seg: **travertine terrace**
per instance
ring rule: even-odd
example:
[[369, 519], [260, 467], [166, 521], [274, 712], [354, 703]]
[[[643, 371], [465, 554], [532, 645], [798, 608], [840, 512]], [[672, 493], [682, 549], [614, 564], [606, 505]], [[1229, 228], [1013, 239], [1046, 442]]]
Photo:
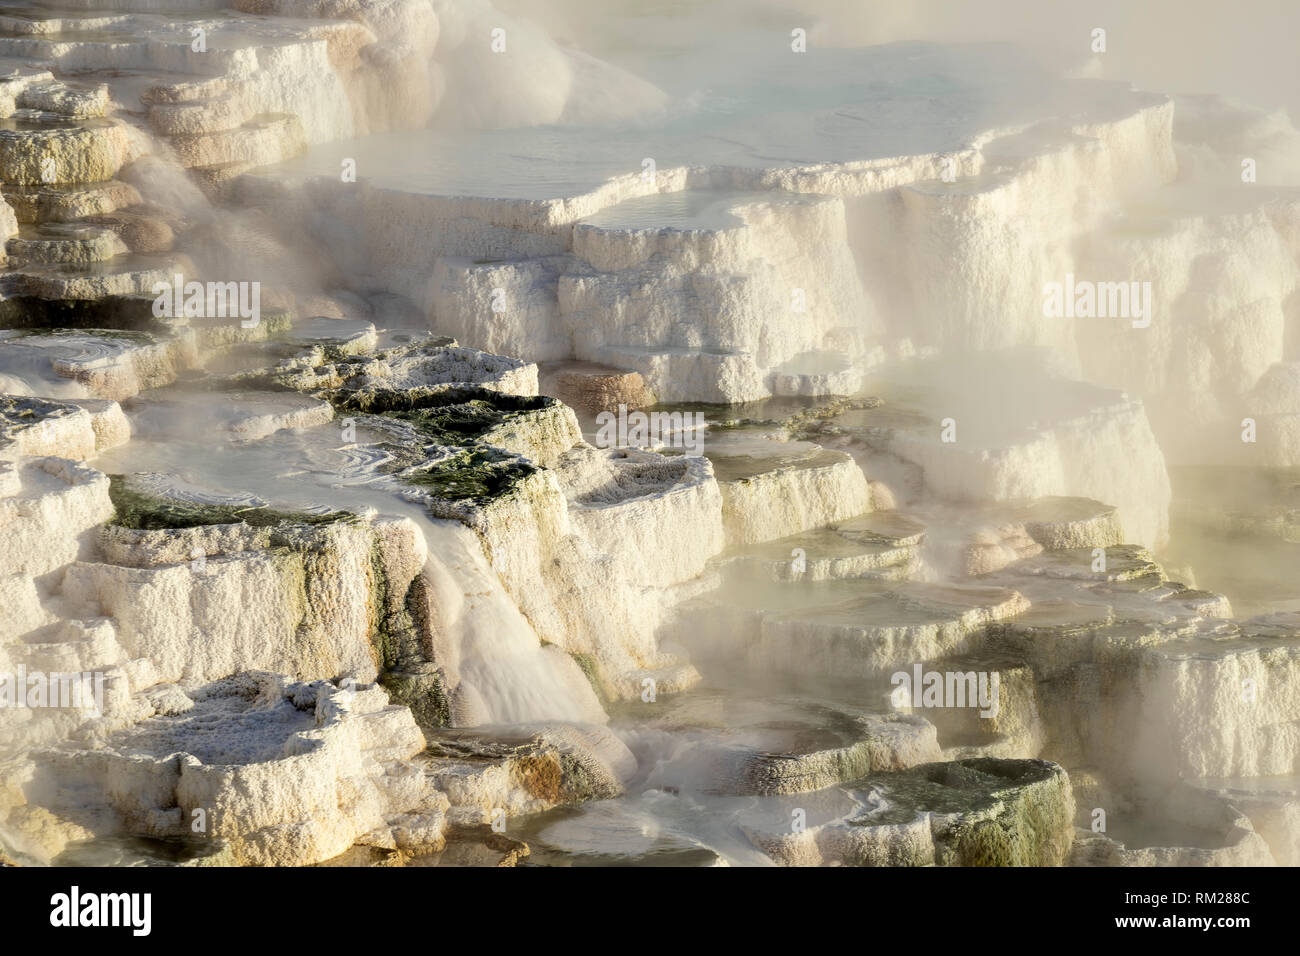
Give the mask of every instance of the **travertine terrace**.
[[706, 47], [710, 4], [675, 13], [634, 43], [651, 14], [610, 9], [590, 25], [488, 0], [66, 0], [0, 6], [0, 679], [0, 857], [23, 865], [600, 865], [1300, 865], [1300, 135], [1280, 113], [1210, 94], [1139, 88], [1078, 63], [1053, 69], [1014, 44], [909, 42], [840, 47], [775, 15]]

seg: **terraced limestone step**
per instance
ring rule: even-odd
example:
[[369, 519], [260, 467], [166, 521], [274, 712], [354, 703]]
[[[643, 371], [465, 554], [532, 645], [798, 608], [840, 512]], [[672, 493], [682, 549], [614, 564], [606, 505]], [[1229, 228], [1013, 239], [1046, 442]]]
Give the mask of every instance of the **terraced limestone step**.
[[[834, 241], [846, 228], [843, 202], [830, 197], [777, 192], [755, 193], [688, 189], [626, 199], [578, 222], [573, 229], [574, 268], [559, 280], [558, 299], [564, 320], [588, 332], [574, 342], [579, 357], [636, 369], [662, 400], [746, 401], [770, 394], [855, 393], [862, 377], [850, 367], [857, 356], [842, 347], [854, 339], [844, 317], [872, 317], [844, 244]], [[800, 237], [831, 237], [814, 256]], [[627, 295], [627, 289], [655, 289], [652, 295]], [[781, 320], [796, 309], [799, 322]], [[716, 356], [716, 378], [706, 378]], [[792, 301], [791, 289], [802, 290], [799, 302]]]
[[756, 813], [745, 827], [746, 836], [782, 865], [914, 866], [919, 865], [1062, 865], [1067, 858], [1073, 839], [1074, 804], [1068, 777], [1061, 767], [1044, 761], [981, 758], [944, 763], [933, 763], [901, 772], [870, 775], [844, 794], [849, 804], [808, 810], [802, 830], [792, 827], [790, 817]]
[[987, 626], [1014, 618], [1029, 608], [1029, 602], [1015, 590], [994, 587], [941, 585], [913, 582], [896, 585], [880, 582], [849, 580], [817, 583], [794, 582], [775, 586], [768, 582], [757, 582], [745, 588], [732, 586], [691, 605], [690, 613], [699, 617], [698, 635], [690, 639], [693, 654], [705, 659], [720, 654], [759, 673], [767, 671], [828, 680], [880, 677], [922, 661], [931, 661], [972, 650], [980, 644]]
[[871, 492], [861, 469], [848, 453], [823, 449], [811, 443], [774, 440], [759, 429], [738, 429], [712, 433], [705, 445], [705, 453], [712, 463], [723, 495], [723, 512], [729, 545], [745, 545], [783, 538], [855, 516], [871, 509]]
[[554, 395], [579, 412], [593, 414], [605, 411], [617, 412], [619, 405], [625, 405], [631, 411], [656, 404], [656, 398], [646, 385], [640, 373], [595, 363], [569, 360], [545, 363], [539, 368], [540, 386], [544, 393]]
[[154, 289], [161, 284], [169, 285], [177, 273], [193, 274], [185, 257], [126, 254], [107, 260], [79, 265], [25, 265], [7, 273], [0, 280], [0, 286], [6, 295], [61, 300], [92, 300], [108, 297], [155, 296]]
[[1071, 763], [1102, 768], [1122, 786], [1131, 781], [1171, 781], [1183, 777], [1236, 777], [1293, 773], [1298, 723], [1289, 688], [1297, 680], [1297, 643], [1300, 631], [1288, 615], [1242, 623], [1203, 618], [1184, 609], [1181, 615], [1133, 615], [1123, 606], [1041, 602], [1018, 620], [990, 630], [988, 648], [1019, 657], [1032, 667], [1039, 685], [1037, 697], [1054, 755]]
[[491, 729], [440, 730], [430, 734], [429, 747], [420, 764], [428, 780], [448, 797], [457, 823], [492, 823], [492, 811], [503, 811], [509, 818], [562, 805], [618, 797], [636, 765], [632, 754], [616, 736], [603, 727], [558, 725]]
[[804, 699], [695, 688], [650, 708], [635, 702], [626, 708], [628, 718], [637, 717], [634, 733], [660, 732], [673, 735], [682, 749], [675, 758], [676, 767], [662, 768], [654, 783], [662, 787], [678, 776], [678, 786], [723, 794], [768, 796], [810, 792], [852, 781], [878, 770], [901, 769], [938, 759], [939, 751], [933, 727], [921, 717], [835, 707]]
[[102, 182], [24, 185], [0, 185], [5, 199], [14, 210], [19, 222], [27, 224], [74, 221], [90, 216], [109, 215], [121, 209], [139, 204], [142, 200], [135, 186], [116, 180]]
[[[393, 545], [393, 554], [404, 554], [400, 529], [339, 512], [301, 513], [275, 511], [254, 496], [231, 495], [169, 475], [144, 473], [114, 480], [112, 498], [115, 514], [97, 538], [100, 560], [79, 562], [65, 571], [60, 592], [71, 608], [117, 618], [120, 641], [131, 656], [154, 660], [160, 680], [217, 680], [243, 670], [256, 657], [266, 670], [279, 670], [301, 680], [348, 673], [360, 680], [375, 680], [382, 660], [374, 645], [390, 607], [376, 596], [393, 568], [385, 560], [375, 561], [375, 549]], [[205, 634], [203, 645], [192, 645], [192, 636]], [[411, 581], [392, 584], [404, 594]]]
[[52, 184], [97, 183], [114, 179], [128, 157], [128, 141], [125, 129], [118, 121], [93, 117], [74, 119], [53, 117], [48, 119], [11, 118], [0, 120], [0, 181], [10, 186], [28, 187]]
[[300, 348], [319, 349], [322, 355], [335, 360], [342, 357], [373, 352], [379, 342], [374, 323], [364, 320], [315, 317], [297, 323], [280, 338], [288, 345]]
[[271, 164], [297, 155], [307, 148], [304, 134], [297, 116], [265, 114], [253, 118], [235, 129], [176, 135], [171, 138], [171, 143], [181, 164], [187, 167], [218, 167], [238, 165], [241, 172], [253, 167]]
[[0, 460], [22, 463], [24, 458], [48, 456], [84, 461], [100, 452], [126, 442], [131, 431], [117, 402], [74, 399], [61, 401], [11, 395], [0, 397]]
[[1300, 859], [1300, 842], [1297, 838], [1296, 818], [1300, 811], [1300, 780], [1293, 776], [1274, 776], [1259, 778], [1213, 778], [1195, 781], [1193, 785], [1217, 796], [1248, 817], [1253, 828], [1267, 843], [1273, 862], [1282, 866], [1295, 866]]
[[903, 515], [890, 512], [875, 512], [781, 539], [725, 553], [716, 562], [732, 577], [763, 578], [786, 582], [799, 581], [812, 582], [854, 579], [900, 581], [909, 579], [919, 568], [919, 548], [924, 536], [924, 526]]
[[[1300, 210], [1293, 194], [1226, 201], [1210, 210], [1165, 186], [1220, 151], [1253, 156], [1261, 140], [1202, 120], [1218, 108], [1173, 102], [1108, 82], [1056, 79], [1004, 50], [906, 46], [823, 51], [813, 72], [788, 64], [726, 74], [708, 93], [709, 136], [688, 123], [590, 124], [593, 98], [659, 107], [664, 97], [588, 57], [554, 52], [570, 88], [521, 83], [509, 112], [534, 125], [498, 131], [424, 122], [447, 82], [442, 120], [490, 115], [471, 47], [419, 1], [358, 8], [359, 21], [311, 20], [293, 0], [258, 3], [256, 16], [186, 0], [179, 19], [152, 0], [66, 0], [84, 13], [20, 9], [1, 16], [0, 70], [0, 176], [16, 214], [0, 221], [14, 265], [3, 278], [0, 391], [29, 394], [0, 401], [0, 521], [21, 546], [0, 556], [4, 661], [114, 669], [111, 713], [85, 727], [6, 725], [58, 751], [0, 775], [0, 833], [19, 832], [41, 862], [138, 862], [125, 837], [184, 837], [194, 810], [214, 810], [216, 838], [181, 851], [185, 862], [293, 864], [428, 857], [518, 860], [535, 839], [538, 863], [1060, 864], [1078, 831], [1062, 766], [1095, 766], [1123, 787], [1110, 836], [1079, 839], [1076, 862], [1259, 863], [1260, 835], [1278, 860], [1294, 852], [1299, 626], [1288, 612], [1236, 622], [1227, 596], [1182, 583], [1165, 563], [1166, 453], [1185, 455], [1246, 402], [1265, 426], [1264, 459], [1280, 466], [1300, 447], [1295, 362], [1284, 361]], [[209, 194], [256, 203], [277, 229], [319, 239], [330, 295], [284, 293], [257, 330], [200, 320], [154, 325], [146, 293], [184, 265], [271, 237], [232, 209], [203, 226], [140, 199], [170, 181], [157, 158], [118, 169], [146, 144], [106, 111], [152, 126]], [[535, 360], [558, 363], [555, 379], [587, 404], [763, 400], [764, 408], [713, 410], [701, 457], [585, 445], [575, 414], [540, 389]], [[1135, 262], [1153, 265], [1168, 295], [1149, 334], [1036, 320], [1042, 278], [1071, 269], [1120, 276]], [[890, 699], [895, 668], [998, 674], [997, 714]], [[487, 728], [488, 699], [515, 654], [564, 679], [516, 682], [497, 713], [543, 704], [571, 723]], [[1213, 530], [1286, 537], [1288, 517], [1270, 492], [1266, 508]], [[406, 295], [416, 316], [397, 332], [372, 296], [346, 287]], [[449, 341], [391, 344], [428, 326], [523, 359], [486, 355]], [[495, 809], [532, 814], [499, 840], [483, 832]], [[701, 670], [755, 686], [693, 692]], [[339, 157], [358, 159], [365, 182], [338, 189]], [[1221, 356], [1224, 330], [1244, 321], [1252, 332]], [[412, 134], [350, 139], [396, 119]], [[1171, 785], [1194, 778], [1209, 794], [1200, 806]], [[53, 452], [132, 474], [110, 480]], [[1165, 805], [1179, 818], [1168, 834], [1150, 816]], [[610, 709], [617, 731], [578, 727]], [[1056, 365], [1082, 370], [1097, 385], [1060, 379]], [[167, 385], [209, 357], [205, 378]], [[325, 512], [323, 501], [357, 501], [356, 513]], [[208, 50], [192, 47], [191, 25], [209, 32]], [[334, 686], [340, 674], [387, 686]], [[636, 158], [664, 160], [645, 178]]]
[[54, 224], [21, 231], [19, 236], [7, 240], [6, 250], [11, 259], [20, 262], [82, 266], [92, 263], [104, 262], [128, 253], [128, 248], [116, 232], [107, 228], [80, 224]]
[[[128, 832], [181, 837], [219, 844], [233, 863], [241, 865], [287, 865], [311, 863], [339, 855], [360, 839], [401, 846], [428, 840], [441, 850], [447, 802], [419, 772], [400, 763], [424, 749], [424, 738], [405, 708], [390, 706], [382, 689], [364, 685], [344, 691], [329, 683], [297, 684], [272, 675], [239, 678], [174, 693], [165, 710], [109, 737], [94, 761], [73, 744], [43, 753], [43, 769], [55, 768], [94, 794]], [[124, 774], [148, 776], [157, 786], [121, 788], [113, 783]], [[360, 793], [362, 800], [339, 799], [340, 790]], [[196, 832], [191, 825], [200, 816], [206, 824]]]
[[[1068, 865], [1078, 866], [1140, 866], [1144, 867], [1197, 866], [1275, 866], [1274, 849], [1248, 816], [1238, 809], [1238, 800], [1224, 792], [1180, 782], [1159, 793], [1160, 812], [1152, 817], [1145, 801], [1134, 801], [1110, 789], [1103, 779], [1087, 771], [1070, 774], [1075, 787], [1078, 826]], [[1095, 833], [1093, 825], [1099, 822], [1105, 829]], [[1285, 852], [1286, 841], [1277, 847]]]
[[131, 415], [133, 430], [139, 438], [151, 441], [177, 440], [198, 433], [237, 442], [256, 441], [281, 430], [313, 427], [334, 420], [334, 409], [328, 402], [293, 393], [277, 392], [226, 392], [220, 405], [212, 403], [212, 393], [181, 388], [155, 390], [141, 401], [128, 403], [126, 411]]
[[[250, 372], [239, 380], [273, 382], [279, 386], [305, 391], [325, 389], [360, 390], [370, 387], [387, 387], [395, 390], [441, 386], [476, 386], [522, 397], [538, 395], [536, 365], [457, 346], [445, 338], [426, 338], [415, 342], [385, 349], [374, 355], [343, 355], [334, 360], [315, 354], [294, 357], [268, 371]], [[310, 348], [319, 347], [320, 339], [316, 338]]]
[[1171, 509], [1170, 559], [1195, 570], [1198, 583], [1225, 594], [1241, 616], [1300, 607], [1300, 583], [1293, 571], [1300, 559], [1300, 500], [1296, 497], [1300, 478], [1294, 468], [1183, 466], [1170, 469], [1175, 495]]
[[[805, 437], [836, 447], [860, 449], [866, 467], [897, 489], [906, 502], [925, 495], [962, 505], [1067, 496], [1093, 499], [1116, 507], [1126, 541], [1159, 548], [1167, 544], [1169, 485], [1164, 459], [1142, 405], [1120, 391], [1057, 379], [1021, 353], [983, 355], [958, 364], [939, 359], [897, 364], [876, 372], [866, 387], [873, 395], [906, 397], [874, 408], [852, 408], [811, 430]], [[1129, 462], [1122, 470], [1110, 466], [1115, 459]]]
[[153, 333], [94, 328], [90, 329], [36, 329], [0, 331], [0, 339], [5, 345], [5, 357], [0, 360], [0, 376], [14, 378], [21, 393], [33, 391], [76, 398], [126, 399], [146, 389], [170, 383], [184, 370], [198, 362], [193, 335], [187, 328]]
[[[688, 581], [702, 574], [710, 558], [722, 547], [721, 501], [710, 465], [705, 459], [683, 456], [665, 456], [637, 449], [597, 449], [581, 446], [568, 450], [552, 464], [567, 496], [567, 516], [574, 526], [621, 563], [628, 578], [643, 588], [655, 588], [657, 582]], [[683, 542], [679, 527], [690, 527], [692, 534]]]

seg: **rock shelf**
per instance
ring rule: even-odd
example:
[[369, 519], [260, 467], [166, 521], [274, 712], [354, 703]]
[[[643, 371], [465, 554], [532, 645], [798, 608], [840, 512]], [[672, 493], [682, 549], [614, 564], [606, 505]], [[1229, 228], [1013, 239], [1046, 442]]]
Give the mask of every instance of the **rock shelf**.
[[[698, 49], [593, 55], [540, 29], [478, 0], [240, 0], [230, 8], [208, 0], [70, 0], [0, 9], [0, 690], [0, 859], [37, 864], [328, 865], [1203, 866], [1300, 863], [1300, 367], [1295, 352], [1300, 281], [1300, 178], [1238, 185], [1239, 156], [1272, 157], [1300, 143], [1286, 119], [1207, 96], [1174, 96], [1052, 71], [1005, 45], [910, 43], [820, 49], [816, 58], [724, 56], [695, 77]], [[1141, 315], [1046, 311], [1043, 289], [1074, 281], [1157, 288]], [[256, 315], [162, 310], [191, 284], [258, 288]], [[653, 418], [655, 441], [610, 443], [597, 415]], [[58, 674], [91, 677], [92, 704], [58, 697]], [[497, 58], [483, 42], [501, 18], [515, 55]], [[55, 680], [30, 701], [16, 675]]]

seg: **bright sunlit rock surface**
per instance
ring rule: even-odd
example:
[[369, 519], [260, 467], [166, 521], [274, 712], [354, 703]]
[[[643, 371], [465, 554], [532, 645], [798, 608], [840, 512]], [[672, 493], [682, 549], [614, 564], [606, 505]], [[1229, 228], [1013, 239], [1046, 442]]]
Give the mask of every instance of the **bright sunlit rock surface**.
[[1166, 50], [1111, 56], [1076, 16], [1021, 9], [1002, 33], [934, 0], [899, 9], [834, 2], [585, 5], [567, 0], [65, 0], [0, 6], [0, 863], [40, 864], [333, 865], [1300, 865], [1300, 138], [1269, 60], [1195, 84]]

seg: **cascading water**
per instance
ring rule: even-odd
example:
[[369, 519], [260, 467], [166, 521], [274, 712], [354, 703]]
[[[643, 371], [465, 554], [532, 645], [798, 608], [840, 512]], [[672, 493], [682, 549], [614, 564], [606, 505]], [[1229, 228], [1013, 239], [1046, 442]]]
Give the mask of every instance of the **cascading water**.
[[462, 686], [457, 706], [458, 722], [512, 724], [556, 720], [581, 722], [602, 720], [604, 714], [589, 684], [566, 654], [539, 646], [537, 635], [503, 589], [483, 557], [481, 545], [470, 530], [455, 523], [426, 521], [421, 524], [430, 555], [424, 572], [440, 614], [440, 624], [456, 635]]

